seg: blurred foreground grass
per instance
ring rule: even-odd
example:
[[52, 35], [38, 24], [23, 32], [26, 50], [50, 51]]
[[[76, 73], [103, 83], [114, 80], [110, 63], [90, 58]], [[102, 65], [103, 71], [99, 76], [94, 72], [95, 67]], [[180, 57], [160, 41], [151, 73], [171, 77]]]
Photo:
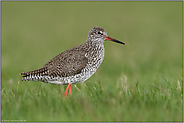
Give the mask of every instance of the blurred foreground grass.
[[[1, 121], [21, 120], [26, 121], [183, 121], [183, 88], [182, 41], [182, 2], [5, 2], [3, 1], [1, 5], [2, 9], [1, 68]], [[105, 58], [102, 64], [95, 74], [88, 80], [85, 83], [77, 84], [78, 89], [72, 84], [72, 100], [66, 99], [65, 103], [61, 102], [65, 87], [38, 82], [21, 82], [20, 72], [33, 70], [41, 67], [52, 58], [61, 52], [85, 42], [89, 30], [95, 26], [102, 26], [107, 32], [109, 36], [121, 40], [127, 44], [124, 46], [110, 42], [105, 42]]]

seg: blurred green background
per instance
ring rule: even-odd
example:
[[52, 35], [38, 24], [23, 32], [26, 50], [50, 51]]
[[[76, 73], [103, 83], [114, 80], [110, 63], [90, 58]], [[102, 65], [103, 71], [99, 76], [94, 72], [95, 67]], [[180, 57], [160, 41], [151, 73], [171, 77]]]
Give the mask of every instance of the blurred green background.
[[[183, 26], [183, 2], [124, 2], [49, 2], [7, 2], [3, 1], [1, 4], [1, 23], [2, 27], [1, 40], [1, 121], [13, 121], [11, 120], [24, 121], [183, 121], [183, 64], [182, 66]], [[99, 26], [104, 28], [109, 36], [119, 40], [125, 42], [126, 46], [107, 41], [104, 43], [105, 47], [105, 57], [103, 62], [95, 74], [85, 82], [77, 85], [80, 91], [72, 85], [72, 100], [67, 99], [65, 103], [62, 102], [62, 97], [66, 86], [60, 86], [48, 84], [40, 82], [22, 82], [19, 73], [34, 70], [41, 67], [56, 55], [62, 52], [85, 42], [89, 31], [93, 26]]]

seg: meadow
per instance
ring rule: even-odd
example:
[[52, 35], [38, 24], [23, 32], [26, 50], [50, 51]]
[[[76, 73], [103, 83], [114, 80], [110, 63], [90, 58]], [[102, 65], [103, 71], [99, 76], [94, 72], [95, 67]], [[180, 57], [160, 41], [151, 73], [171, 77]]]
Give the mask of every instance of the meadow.
[[[33, 2], [10, 2], [2, 1], [1, 4], [1, 97], [1, 121], [28, 121], [36, 122], [56, 121], [112, 121], [130, 122], [152, 121], [183, 122], [183, 11], [183, 2], [123, 2]], [[119, 40], [125, 42], [126, 46], [108, 41], [104, 42], [105, 48], [105, 57], [103, 62], [95, 74], [88, 80], [80, 84], [72, 85], [72, 96], [70, 101], [68, 95], [64, 103], [62, 99], [66, 85], [54, 85], [41, 82], [21, 81], [21, 77], [18, 73], [34, 70], [41, 67], [55, 56], [62, 52], [85, 42], [89, 31], [93, 26], [99, 26], [104, 28], [109, 36]]]

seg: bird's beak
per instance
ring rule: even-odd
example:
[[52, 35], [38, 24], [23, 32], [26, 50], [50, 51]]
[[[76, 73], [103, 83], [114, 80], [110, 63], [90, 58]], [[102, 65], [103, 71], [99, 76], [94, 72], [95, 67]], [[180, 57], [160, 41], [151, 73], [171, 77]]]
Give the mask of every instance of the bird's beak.
[[104, 37], [105, 39], [106, 40], [113, 41], [117, 43], [124, 44], [124, 45], [126, 44], [122, 42], [108, 36]]

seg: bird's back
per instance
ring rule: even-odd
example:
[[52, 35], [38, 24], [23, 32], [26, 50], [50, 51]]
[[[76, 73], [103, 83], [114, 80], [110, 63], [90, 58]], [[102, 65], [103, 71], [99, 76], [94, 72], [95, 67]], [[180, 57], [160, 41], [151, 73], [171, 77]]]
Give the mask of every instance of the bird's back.
[[89, 78], [92, 74], [94, 74], [98, 67], [99, 67], [103, 60], [104, 54], [104, 48], [103, 44], [99, 45], [98, 47], [94, 46], [88, 46], [90, 45], [86, 43], [65, 51], [56, 56], [41, 68], [33, 71], [20, 73], [23, 75], [23, 81], [42, 81], [47, 83], [58, 84], [78, 83], [84, 81]]

